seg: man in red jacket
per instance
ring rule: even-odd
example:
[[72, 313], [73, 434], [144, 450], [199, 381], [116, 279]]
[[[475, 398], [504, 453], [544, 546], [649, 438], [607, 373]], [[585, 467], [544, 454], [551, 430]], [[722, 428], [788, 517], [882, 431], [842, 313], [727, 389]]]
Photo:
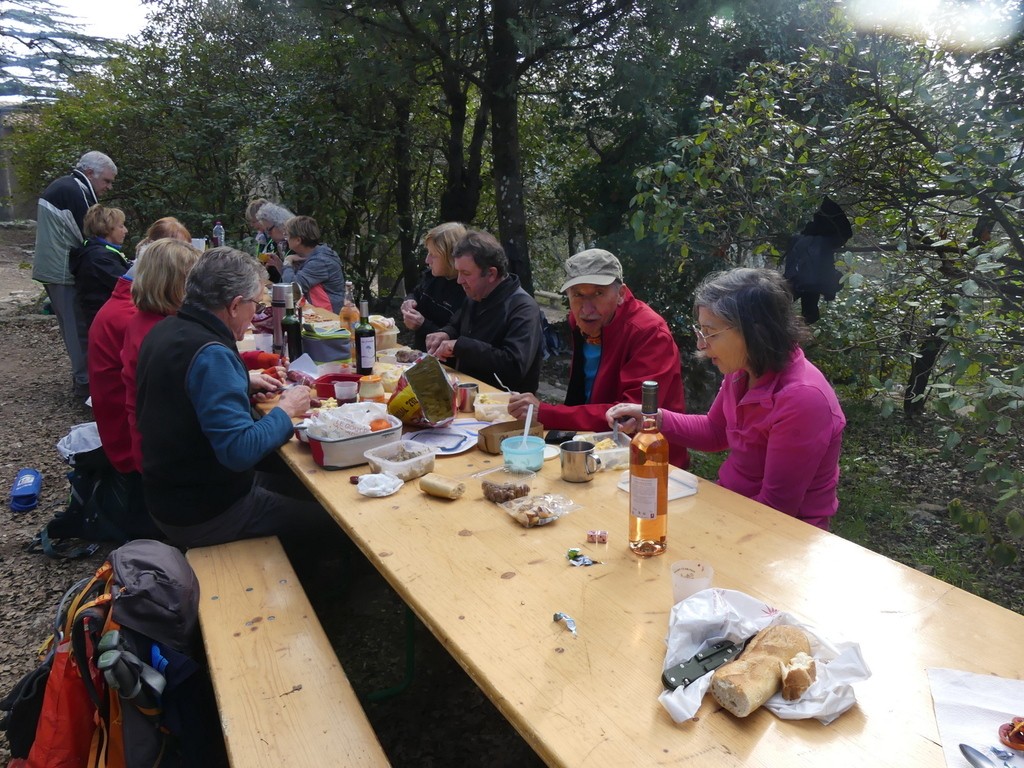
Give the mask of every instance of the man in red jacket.
[[[605, 412], [610, 405], [621, 402], [641, 403], [641, 383], [646, 380], [658, 381], [660, 408], [685, 408], [679, 350], [665, 320], [646, 304], [635, 297], [624, 283], [621, 264], [612, 253], [599, 249], [589, 249], [573, 255], [565, 264], [567, 278], [561, 289], [569, 298], [569, 322], [573, 351], [566, 397], [563, 405], [542, 404], [533, 393], [517, 393], [511, 397], [509, 411], [515, 418], [523, 418], [530, 404], [535, 405], [538, 420], [548, 429], [602, 432], [607, 430]], [[672, 446], [671, 463], [684, 468], [689, 465], [689, 455], [683, 447]]]

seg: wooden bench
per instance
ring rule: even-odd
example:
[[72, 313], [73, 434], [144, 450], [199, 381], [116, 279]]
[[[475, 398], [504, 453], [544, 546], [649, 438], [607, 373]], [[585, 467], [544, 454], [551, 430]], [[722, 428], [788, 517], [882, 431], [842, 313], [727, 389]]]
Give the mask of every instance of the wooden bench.
[[199, 617], [229, 759], [233, 766], [249, 768], [253, 766], [386, 766], [390, 764], [304, 592], [277, 537], [268, 537], [188, 550], [187, 557], [200, 582], [201, 596]]

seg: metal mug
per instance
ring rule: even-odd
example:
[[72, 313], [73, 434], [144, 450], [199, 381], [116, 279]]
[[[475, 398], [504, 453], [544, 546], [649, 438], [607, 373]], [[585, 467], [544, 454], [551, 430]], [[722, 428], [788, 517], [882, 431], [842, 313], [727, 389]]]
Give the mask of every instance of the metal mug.
[[459, 383], [456, 390], [457, 396], [457, 409], [461, 412], [473, 412], [475, 408], [475, 401], [479, 388], [477, 383]]
[[601, 463], [600, 459], [594, 454], [595, 448], [593, 443], [581, 440], [573, 440], [561, 443], [560, 448], [561, 476], [564, 481], [581, 483], [591, 481], [594, 473], [599, 471]]

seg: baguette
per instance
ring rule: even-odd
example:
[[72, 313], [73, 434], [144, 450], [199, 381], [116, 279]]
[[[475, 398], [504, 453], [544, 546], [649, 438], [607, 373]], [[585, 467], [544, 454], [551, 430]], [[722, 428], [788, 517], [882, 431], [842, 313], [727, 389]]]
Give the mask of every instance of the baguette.
[[786, 625], [775, 625], [762, 630], [750, 641], [742, 654], [736, 659], [723, 665], [714, 672], [711, 687], [712, 694], [722, 707], [738, 717], [746, 717], [762, 705], [779, 690], [782, 683], [782, 664], [788, 664], [800, 653], [810, 654], [810, 645], [806, 634], [797, 627]]
[[435, 473], [429, 473], [420, 477], [419, 486], [421, 491], [433, 496], [448, 499], [457, 499], [461, 497], [466, 489], [465, 484], [457, 480]]
[[788, 664], [783, 662], [781, 670], [782, 680], [782, 695], [785, 700], [792, 701], [799, 699], [816, 679], [816, 660], [805, 652], [797, 653]]

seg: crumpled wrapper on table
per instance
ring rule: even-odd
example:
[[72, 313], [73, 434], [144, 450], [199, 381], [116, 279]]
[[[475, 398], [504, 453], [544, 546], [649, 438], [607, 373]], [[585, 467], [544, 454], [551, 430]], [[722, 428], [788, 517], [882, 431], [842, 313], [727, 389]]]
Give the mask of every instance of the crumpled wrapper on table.
[[359, 477], [357, 488], [359, 494], [370, 497], [383, 497], [391, 495], [398, 491], [405, 483], [396, 476], [389, 473], [375, 473], [373, 474], [365, 474]]
[[[793, 616], [739, 591], [711, 588], [699, 592], [676, 604], [671, 613], [666, 641], [668, 647], [663, 669], [683, 663], [708, 646], [721, 640], [740, 641], [771, 625], [784, 624], [798, 626], [809, 635], [811, 654], [817, 662], [817, 679], [799, 700], [788, 703], [778, 691], [764, 706], [781, 719], [800, 719], [815, 718], [824, 724], [830, 723], [856, 702], [852, 684], [867, 679], [871, 673], [856, 642], [832, 643]], [[711, 683], [713, 672], [704, 675], [689, 685], [661, 693], [659, 700], [676, 723], [694, 718]]]
[[[307, 434], [319, 440], [334, 440], [368, 434], [372, 431], [370, 424], [375, 420], [387, 418], [388, 414], [386, 405], [371, 401], [355, 403], [347, 403], [335, 408], [315, 409], [310, 417], [303, 422], [307, 427]], [[394, 423], [395, 428], [399, 425]]]

